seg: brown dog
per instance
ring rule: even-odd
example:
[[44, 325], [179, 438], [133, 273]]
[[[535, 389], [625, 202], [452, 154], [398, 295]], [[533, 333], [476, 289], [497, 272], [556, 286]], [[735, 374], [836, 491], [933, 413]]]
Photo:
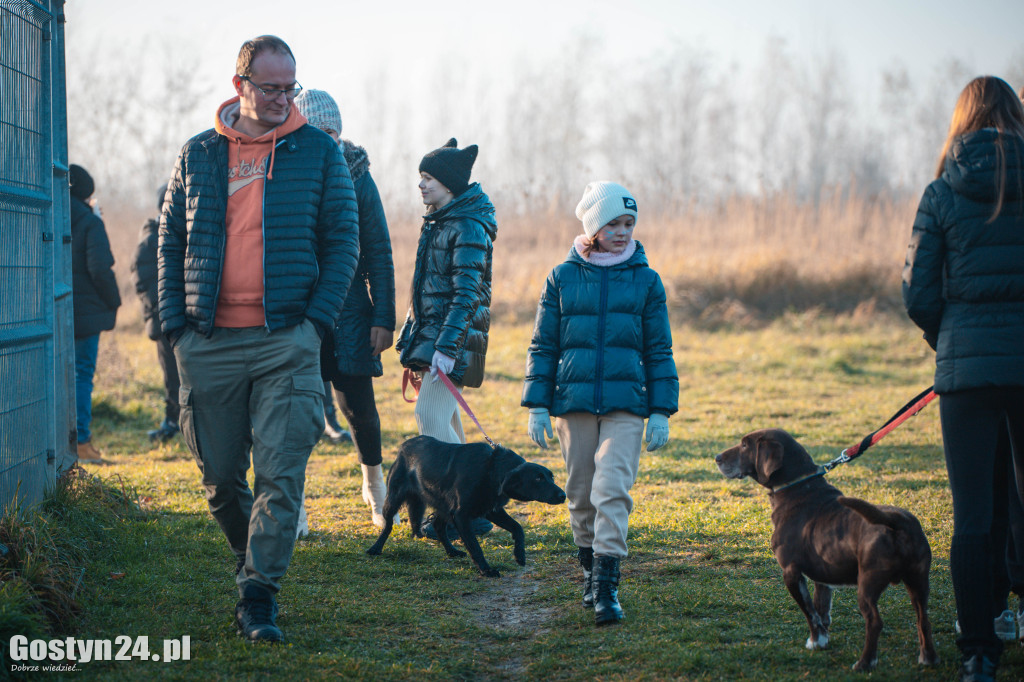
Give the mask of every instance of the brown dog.
[[[824, 469], [817, 466], [803, 447], [786, 432], [777, 428], [750, 432], [737, 445], [715, 456], [719, 471], [728, 478], [750, 477], [771, 490], [773, 532], [771, 544], [788, 590], [805, 615], [811, 632], [805, 648], [816, 649], [828, 646], [832, 585], [857, 585], [858, 607], [866, 622], [865, 646], [853, 670], [870, 671], [877, 665], [877, 642], [883, 625], [876, 603], [888, 584], [904, 583], [916, 612], [919, 647], [919, 663], [932, 666], [938, 662], [927, 611], [931, 549], [919, 521], [909, 512], [896, 506], [878, 506], [843, 495], [823, 478]], [[813, 601], [804, 576], [815, 582]]]

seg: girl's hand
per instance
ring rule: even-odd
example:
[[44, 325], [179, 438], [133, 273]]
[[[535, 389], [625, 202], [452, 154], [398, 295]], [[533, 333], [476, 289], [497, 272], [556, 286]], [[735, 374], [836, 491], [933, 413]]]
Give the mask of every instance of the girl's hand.
[[451, 372], [454, 367], [455, 363], [454, 359], [440, 352], [435, 350], [432, 361], [430, 372], [433, 381], [437, 381], [437, 374], [438, 370], [447, 375]]
[[549, 413], [546, 408], [530, 408], [529, 412], [528, 429], [528, 433], [531, 439], [542, 449], [549, 449], [545, 439], [545, 433], [548, 438], [553, 438], [553, 433]]
[[648, 419], [645, 442], [648, 442], [647, 451], [652, 452], [664, 446], [667, 442], [669, 437], [668, 416], [660, 413], [652, 413]]

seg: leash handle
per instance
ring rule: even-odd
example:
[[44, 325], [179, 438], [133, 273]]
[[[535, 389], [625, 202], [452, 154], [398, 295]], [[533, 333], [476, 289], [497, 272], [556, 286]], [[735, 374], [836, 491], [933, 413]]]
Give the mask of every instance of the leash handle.
[[[406, 403], [416, 403], [422, 382], [421, 377], [410, 369], [409, 368], [405, 368], [402, 381], [402, 396]], [[409, 399], [406, 395], [406, 390], [409, 385], [413, 386], [414, 394], [413, 399]]]
[[477, 418], [466, 402], [464, 398], [445, 373], [438, 367], [436, 371], [437, 376], [445, 385], [459, 404], [473, 421], [481, 432], [487, 442], [491, 445], [492, 449], [496, 449], [499, 446], [489, 437]]
[[858, 456], [908, 419], [915, 415], [929, 403], [937, 397], [933, 387], [929, 387], [913, 398], [890, 418], [882, 427], [868, 435], [858, 443], [843, 450], [840, 456], [825, 465], [826, 470], [830, 470], [836, 466], [850, 461]]

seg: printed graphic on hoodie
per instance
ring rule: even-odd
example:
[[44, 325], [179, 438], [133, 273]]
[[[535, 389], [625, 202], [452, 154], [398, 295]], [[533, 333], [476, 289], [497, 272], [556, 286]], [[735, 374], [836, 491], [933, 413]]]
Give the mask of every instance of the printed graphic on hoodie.
[[269, 154], [258, 161], [254, 160], [239, 160], [239, 164], [230, 168], [228, 174], [228, 197], [232, 196], [241, 189], [254, 182], [265, 179], [267, 164]]

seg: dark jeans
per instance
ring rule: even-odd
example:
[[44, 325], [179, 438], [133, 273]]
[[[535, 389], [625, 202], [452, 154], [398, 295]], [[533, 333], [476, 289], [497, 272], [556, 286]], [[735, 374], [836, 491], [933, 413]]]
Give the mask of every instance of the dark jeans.
[[179, 397], [180, 381], [177, 364], [174, 353], [173, 347], [166, 338], [161, 335], [156, 341], [159, 363], [163, 374], [165, 390], [165, 420], [171, 422], [178, 423], [180, 410], [178, 402]]
[[339, 409], [347, 420], [360, 463], [369, 466], [376, 466], [382, 463], [380, 418], [376, 407], [373, 388], [372, 377], [366, 376], [334, 375], [331, 379]]
[[[997, 470], [997, 451], [1000, 428], [1007, 424], [1014, 463], [1019, 473], [1024, 463], [1024, 387], [994, 387], [949, 393], [941, 396], [940, 413], [946, 462], [953, 502], [954, 532], [951, 545], [951, 570], [961, 632], [957, 644], [966, 656], [981, 652], [997, 661], [1003, 644], [994, 634], [992, 609], [995, 602], [992, 529], [996, 506], [993, 485]], [[1000, 477], [1006, 469], [998, 469]]]
[[91, 438], [92, 393], [98, 354], [98, 344], [99, 334], [75, 339], [75, 383], [77, 442], [82, 443], [89, 442]]

